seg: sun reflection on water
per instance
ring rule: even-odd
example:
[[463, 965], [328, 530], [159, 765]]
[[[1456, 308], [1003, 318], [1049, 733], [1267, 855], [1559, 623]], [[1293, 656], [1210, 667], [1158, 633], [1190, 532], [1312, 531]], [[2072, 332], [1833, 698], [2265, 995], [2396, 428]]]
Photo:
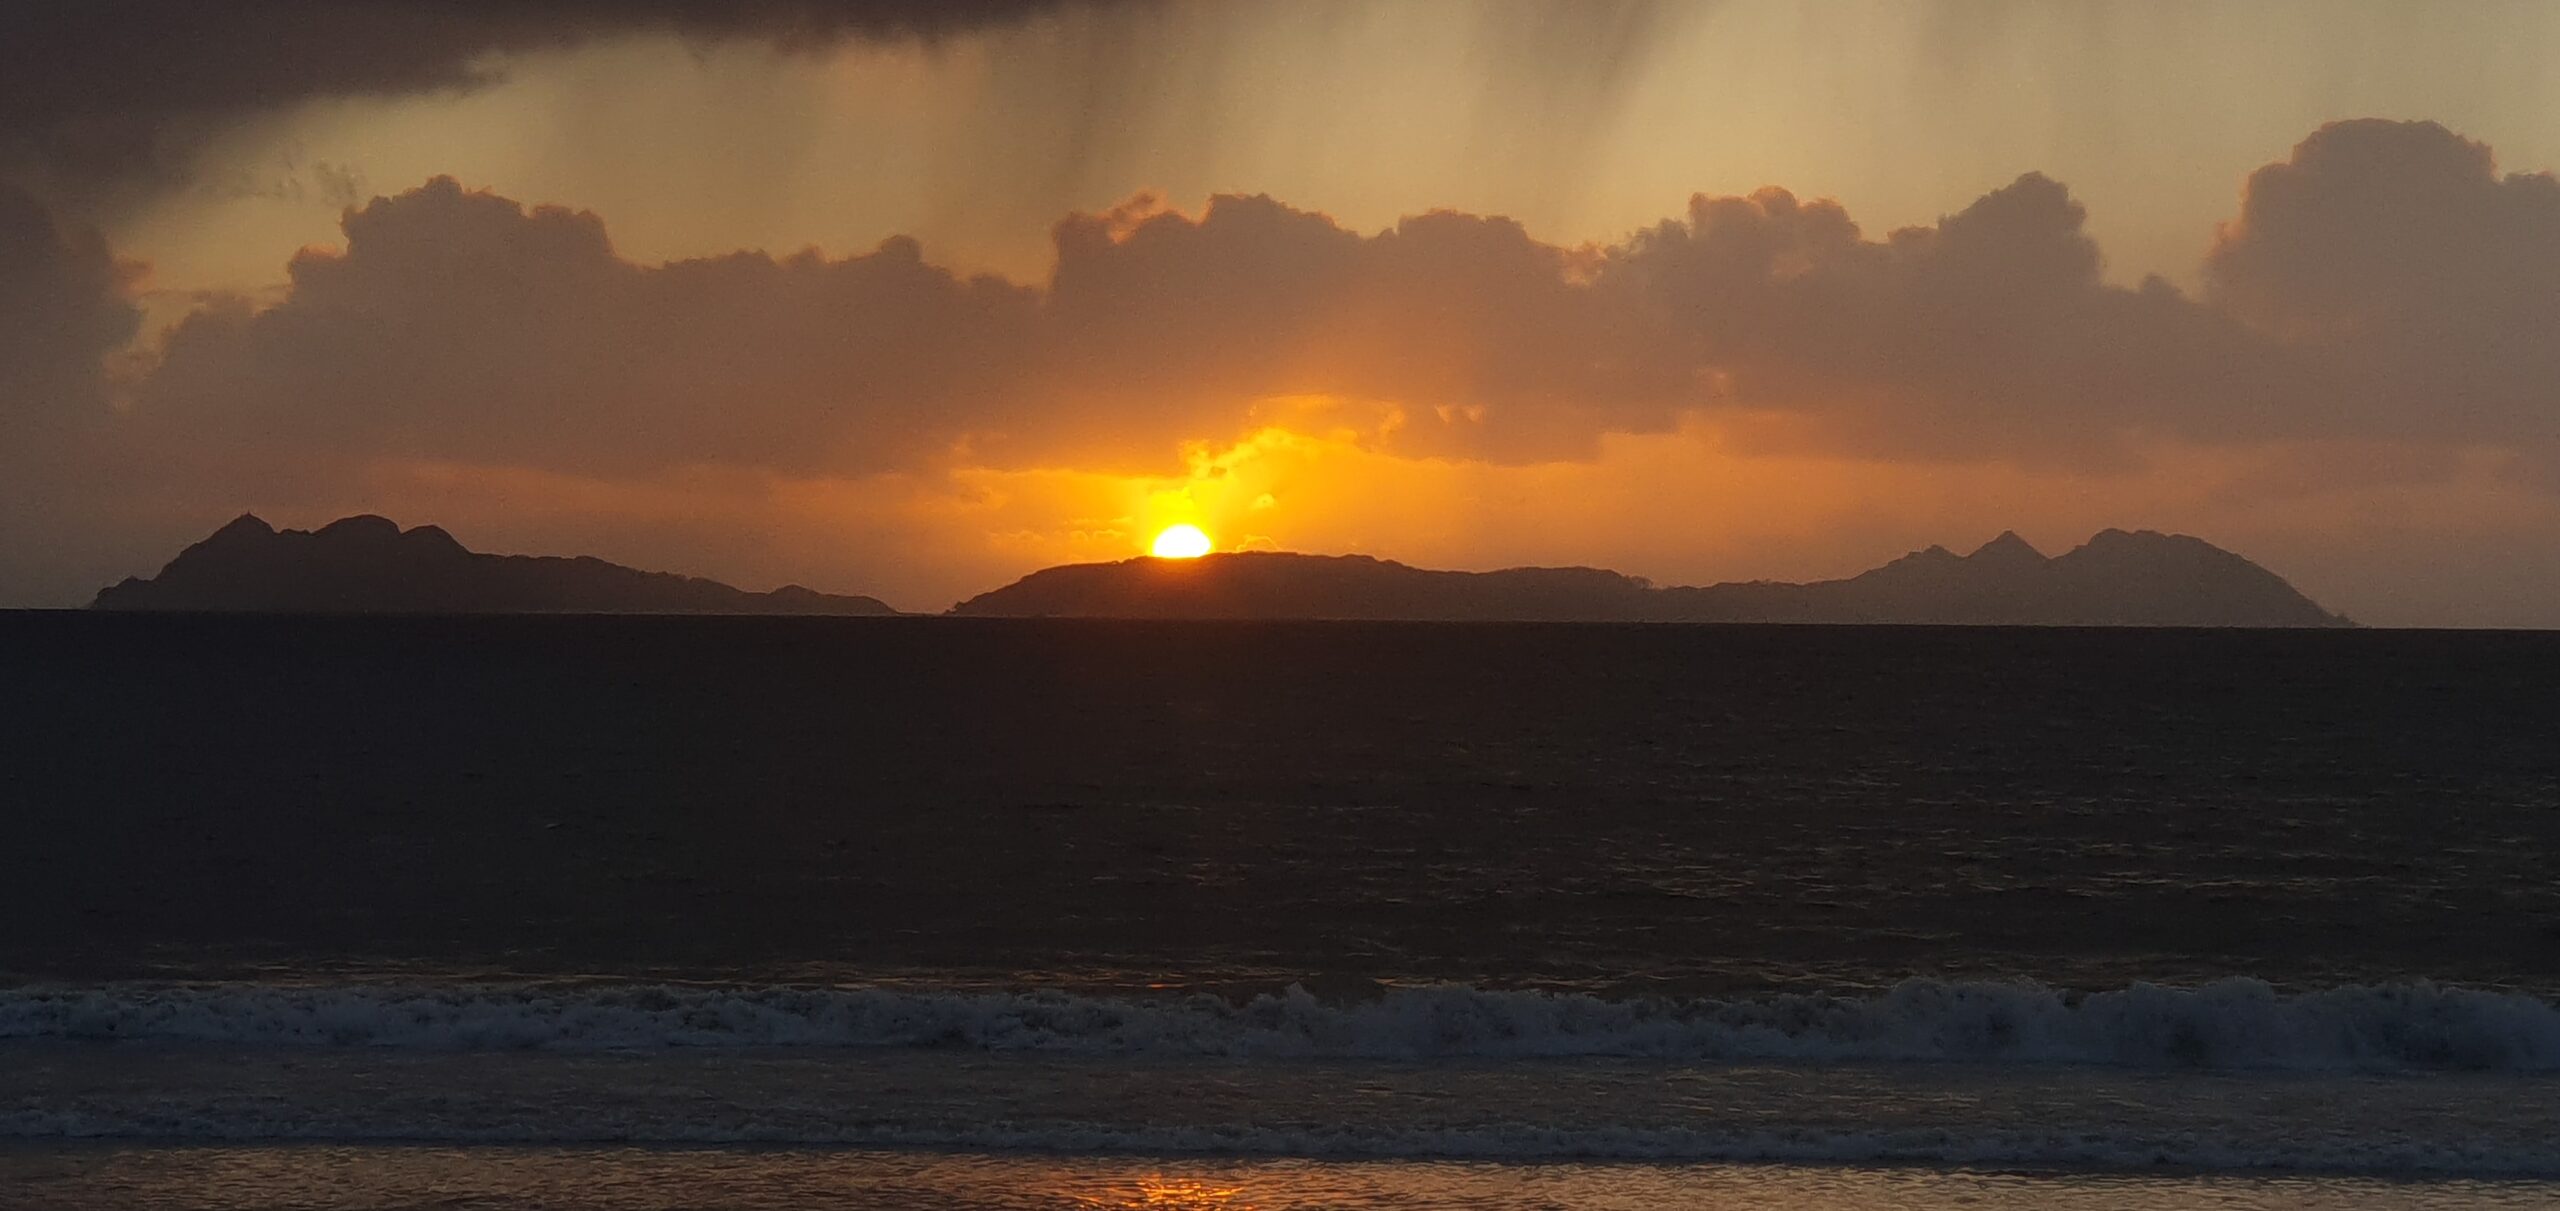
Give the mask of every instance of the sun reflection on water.
[[1215, 1186], [1193, 1179], [1174, 1179], [1157, 1176], [1149, 1176], [1137, 1180], [1133, 1186], [1100, 1194], [1070, 1194], [1076, 1206], [1117, 1209], [1216, 1209], [1220, 1211], [1258, 1211], [1256, 1204], [1242, 1200], [1243, 1186]]

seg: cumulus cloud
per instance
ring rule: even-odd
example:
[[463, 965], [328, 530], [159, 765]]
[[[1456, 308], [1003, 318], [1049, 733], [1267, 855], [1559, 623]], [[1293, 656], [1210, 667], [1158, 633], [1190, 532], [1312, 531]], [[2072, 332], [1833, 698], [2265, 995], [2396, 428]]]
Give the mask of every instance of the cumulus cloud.
[[162, 364], [141, 391], [141, 420], [209, 446], [243, 441], [323, 456], [397, 455], [623, 472], [698, 463], [860, 471], [915, 461], [957, 434], [951, 418], [989, 415], [1022, 376], [1035, 300], [1031, 291], [989, 278], [963, 278], [925, 263], [912, 241], [891, 240], [872, 253], [843, 259], [746, 254], [644, 267], [617, 257], [596, 215], [519, 204], [442, 179], [347, 214], [344, 252], [305, 251], [290, 263], [287, 301], [261, 312], [237, 306], [192, 315], [169, 335]]
[[2244, 427], [2249, 402], [2277, 386], [2283, 370], [2264, 343], [2157, 279], [2130, 290], [2103, 282], [2099, 251], [2083, 230], [2084, 210], [2058, 182], [2030, 173], [1937, 223], [1866, 238], [1836, 202], [1800, 200], [1783, 190], [1693, 200], [1687, 217], [1640, 233], [1610, 260], [1602, 281], [1642, 295], [1644, 313], [1714, 376], [1723, 402], [1798, 415], [1825, 446], [1961, 457], [2099, 457], [2127, 434], [2227, 436]]
[[2548, 443], [2560, 434], [2560, 182], [2549, 173], [2499, 175], [2490, 149], [2433, 124], [2362, 120], [2327, 125], [2297, 146], [2288, 160], [2261, 168], [2249, 178], [2239, 217], [2222, 227], [2207, 260], [2211, 301], [2256, 330], [2339, 371], [2350, 386], [2324, 399], [2302, 400], [2297, 425], [2346, 425], [2407, 435]]
[[1602, 253], [1544, 244], [1507, 219], [1433, 211], [1368, 236], [1264, 197], [1215, 197], [1198, 218], [1167, 211], [1072, 218], [1061, 225], [1045, 314], [1051, 379], [1067, 392], [1057, 407], [1037, 413], [1049, 427], [1107, 417], [1235, 427], [1245, 404], [1268, 397], [1327, 397], [1371, 406], [1348, 420], [1389, 425], [1405, 451], [1515, 461], [1586, 455], [1602, 430], [1664, 431], [1695, 393], [1688, 366], [1648, 345], [1617, 297], [1587, 282]]

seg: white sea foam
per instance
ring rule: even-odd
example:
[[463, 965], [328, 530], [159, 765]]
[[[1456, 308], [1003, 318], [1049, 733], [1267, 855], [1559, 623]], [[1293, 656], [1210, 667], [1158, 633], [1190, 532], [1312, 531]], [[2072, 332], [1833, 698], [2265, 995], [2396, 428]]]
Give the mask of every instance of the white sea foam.
[[2031, 983], [1910, 981], [1876, 997], [1785, 995], [1736, 999], [1626, 999], [1441, 985], [1390, 988], [1378, 998], [1332, 1003], [1296, 988], [1236, 1004], [1213, 997], [1107, 998], [1052, 992], [939, 992], [894, 988], [480, 985], [299, 987], [240, 984], [19, 988], [0, 992], [0, 1040], [136, 1040], [264, 1046], [448, 1049], [586, 1049], [769, 1047], [939, 1047], [1088, 1054], [1357, 1059], [1624, 1057], [1685, 1061], [1940, 1061], [2295, 1070], [2438, 1068], [2518, 1072], [2560, 1071], [2560, 1006], [2526, 995], [2413, 983], [2283, 993], [2255, 980], [2229, 979], [2188, 990], [2146, 984], [2078, 995]]

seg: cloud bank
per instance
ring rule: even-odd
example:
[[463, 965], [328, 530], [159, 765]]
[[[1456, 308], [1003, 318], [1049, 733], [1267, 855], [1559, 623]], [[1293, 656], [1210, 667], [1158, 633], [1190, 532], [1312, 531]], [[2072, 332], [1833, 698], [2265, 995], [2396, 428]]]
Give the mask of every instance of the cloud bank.
[[1588, 457], [1604, 434], [1666, 432], [1700, 411], [1767, 418], [1792, 440], [1895, 457], [2106, 462], [2148, 438], [2204, 443], [2345, 437], [2533, 448], [2552, 431], [2560, 345], [2560, 186], [2548, 175], [2496, 177], [2486, 150], [2433, 125], [2360, 122], [2328, 126], [2252, 178], [2240, 212], [2210, 251], [2211, 295], [2194, 299], [2163, 282], [2108, 285], [2079, 207], [2061, 184], [2030, 173], [1932, 225], [1867, 235], [1839, 205], [1775, 191], [1693, 199], [1686, 214], [1604, 247], [1556, 247], [1501, 218], [1433, 211], [1368, 234], [1266, 197], [1220, 196], [1193, 216], [1145, 200], [1058, 224], [1054, 275], [1038, 287], [954, 274], [902, 238], [855, 257], [739, 255], [650, 266], [622, 260], [597, 215], [515, 203], [441, 179], [348, 213], [345, 250], [301, 253], [281, 303], [200, 313], [178, 327], [140, 397], [142, 414], [212, 441], [244, 432], [329, 453], [401, 455], [627, 472], [706, 463], [859, 473], [915, 465], [958, 450], [991, 465], [1168, 457], [1179, 439], [1230, 436], [1286, 407], [1323, 401], [1318, 423], [1350, 427], [1396, 453], [1516, 463]]
[[95, 412], [102, 396], [104, 358], [135, 337], [142, 316], [126, 295], [135, 270], [118, 263], [96, 232], [62, 224], [30, 195], [0, 185], [0, 398], [10, 403], [0, 422], [21, 425], [68, 424]]

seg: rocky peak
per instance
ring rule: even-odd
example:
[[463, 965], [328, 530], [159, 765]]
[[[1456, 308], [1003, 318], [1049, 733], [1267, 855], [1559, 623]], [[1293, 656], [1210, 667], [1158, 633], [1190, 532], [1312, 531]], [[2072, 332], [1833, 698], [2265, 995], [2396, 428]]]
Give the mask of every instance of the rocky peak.
[[2047, 558], [2013, 530], [2006, 530], [1968, 555], [1968, 561], [1999, 564], [2043, 564]]

